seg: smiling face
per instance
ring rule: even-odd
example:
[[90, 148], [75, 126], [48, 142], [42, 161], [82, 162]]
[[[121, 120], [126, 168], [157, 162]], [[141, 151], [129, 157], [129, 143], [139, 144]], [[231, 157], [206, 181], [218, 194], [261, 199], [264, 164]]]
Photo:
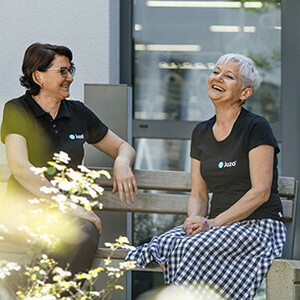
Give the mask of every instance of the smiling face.
[[38, 84], [43, 86], [42, 87], [39, 94], [42, 94], [47, 97], [52, 98], [59, 101], [64, 99], [70, 96], [69, 90], [70, 86], [73, 81], [73, 78], [69, 72], [67, 74], [65, 78], [62, 77], [59, 70], [61, 68], [65, 68], [69, 69], [71, 65], [69, 60], [66, 56], [60, 55], [55, 55], [54, 59], [48, 69], [44, 72], [36, 71], [33, 77]]
[[240, 75], [240, 68], [238, 64], [234, 62], [230, 62], [226, 64], [222, 63], [216, 66], [213, 72], [209, 77], [208, 82], [208, 95], [214, 104], [221, 103], [240, 103], [245, 101], [252, 93], [252, 89], [247, 87], [243, 89], [243, 84]]

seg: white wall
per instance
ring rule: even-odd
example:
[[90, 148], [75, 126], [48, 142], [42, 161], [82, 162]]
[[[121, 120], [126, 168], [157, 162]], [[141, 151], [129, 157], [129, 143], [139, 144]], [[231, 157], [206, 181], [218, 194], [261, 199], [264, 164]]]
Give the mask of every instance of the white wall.
[[[29, 45], [34, 42], [50, 43], [67, 46], [72, 50], [77, 71], [71, 90], [71, 98], [82, 100], [84, 93], [83, 89], [84, 83], [119, 83], [119, 0], [19, 0], [0, 0], [0, 80], [1, 84], [0, 93], [0, 122], [2, 118], [2, 112], [4, 104], [7, 100], [17, 97], [24, 93], [24, 88], [20, 86], [19, 81], [21, 74], [21, 66], [24, 52]], [[0, 144], [0, 164], [6, 162], [4, 145]]]

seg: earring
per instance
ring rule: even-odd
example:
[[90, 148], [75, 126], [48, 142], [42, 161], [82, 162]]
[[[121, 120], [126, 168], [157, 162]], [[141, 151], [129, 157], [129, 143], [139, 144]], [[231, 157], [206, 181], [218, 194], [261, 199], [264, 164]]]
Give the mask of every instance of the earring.
[[41, 85], [43, 84], [40, 84], [40, 88], [41, 90], [43, 86]]

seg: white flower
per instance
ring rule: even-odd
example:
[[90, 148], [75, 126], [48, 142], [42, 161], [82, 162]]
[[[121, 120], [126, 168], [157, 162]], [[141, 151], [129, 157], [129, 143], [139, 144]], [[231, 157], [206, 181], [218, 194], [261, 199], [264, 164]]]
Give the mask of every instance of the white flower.
[[76, 191], [78, 190], [78, 188], [76, 182], [72, 181], [70, 182], [66, 180], [64, 180], [58, 183], [58, 188], [61, 190], [65, 191], [69, 191], [73, 189]]
[[31, 204], [39, 204], [41, 202], [40, 199], [34, 198], [35, 199], [30, 199], [27, 201]]
[[119, 272], [119, 268], [111, 267], [107, 267], [107, 271], [112, 272]]
[[3, 261], [0, 261], [0, 279], [4, 279], [7, 276], [11, 275], [11, 272], [9, 271], [18, 271], [22, 268], [18, 264], [13, 262], [9, 262], [5, 260], [1, 260]]
[[69, 207], [67, 203], [66, 202], [63, 202], [59, 203], [58, 209], [62, 212], [64, 213], [68, 213], [69, 211]]
[[111, 177], [111, 176], [108, 172], [104, 170], [101, 170], [97, 172], [101, 175], [102, 175], [106, 176], [109, 180]]
[[53, 158], [57, 161], [57, 160], [66, 164], [68, 164], [70, 160], [70, 158], [66, 152], [60, 151], [59, 153], [55, 153]]
[[60, 275], [62, 277], [69, 277], [73, 274], [69, 271], [66, 271], [59, 267], [56, 267], [55, 270], [56, 274]]
[[82, 165], [78, 165], [78, 169], [79, 168], [81, 172], [88, 173], [92, 171], [86, 167]]
[[16, 263], [12, 262], [9, 262], [7, 265], [7, 267], [11, 270], [19, 271], [21, 268], [21, 266]]
[[81, 197], [80, 200], [80, 204], [81, 204], [85, 207], [89, 207], [90, 206], [90, 202], [87, 198], [83, 197]]
[[98, 172], [94, 170], [91, 170], [93, 171], [89, 171], [91, 172], [87, 175], [93, 179], [101, 178], [100, 177], [100, 176], [99, 172]]
[[47, 186], [42, 186], [40, 189], [40, 191], [46, 194], [50, 194], [52, 192], [51, 188], [45, 187]]
[[94, 190], [100, 194], [102, 194], [104, 190], [103, 188], [96, 184], [92, 184], [91, 186]]
[[42, 174], [47, 171], [47, 168], [45, 167], [40, 168], [32, 166], [31, 168], [30, 166], [30, 170], [34, 172], [35, 175]]
[[67, 196], [66, 196], [62, 194], [57, 194], [59, 195], [56, 195], [50, 198], [52, 199], [59, 203], [67, 201]]
[[117, 239], [116, 240], [117, 242], [121, 244], [125, 243], [128, 244], [129, 242], [128, 238], [125, 236], [121, 236]]
[[49, 257], [45, 254], [42, 254], [41, 256], [42, 258], [41, 263], [45, 262], [43, 260], [49, 259], [47, 258]]
[[76, 209], [78, 207], [77, 204], [73, 203], [69, 203], [70, 208], [72, 209]]
[[40, 270], [39, 273], [40, 274], [44, 276], [48, 275], [46, 274], [48, 273], [44, 270]]
[[61, 171], [65, 169], [65, 166], [60, 165], [58, 164], [54, 164], [54, 167], [59, 171]]
[[119, 267], [120, 269], [127, 270], [132, 269], [136, 267], [136, 262], [134, 261], [127, 261], [119, 263]]
[[83, 176], [80, 172], [76, 171], [72, 170], [74, 169], [68, 169], [66, 173], [66, 174], [71, 180], [76, 181], [81, 181], [83, 178]]
[[10, 275], [11, 274], [8, 269], [4, 268], [3, 268], [1, 269], [0, 270], [0, 279], [4, 279], [5, 277]]
[[42, 186], [40, 189], [40, 191], [46, 194], [48, 194], [55, 193], [55, 194], [59, 192], [59, 190], [54, 187], [50, 187]]
[[70, 198], [70, 200], [74, 203], [78, 204], [80, 202], [81, 198], [85, 198], [85, 197], [73, 195], [71, 195]]

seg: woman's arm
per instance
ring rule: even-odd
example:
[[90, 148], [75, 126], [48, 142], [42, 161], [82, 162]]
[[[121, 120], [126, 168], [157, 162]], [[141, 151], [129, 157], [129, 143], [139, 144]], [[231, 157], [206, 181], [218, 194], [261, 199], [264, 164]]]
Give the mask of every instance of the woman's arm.
[[207, 221], [206, 217], [208, 212], [208, 203], [209, 199], [208, 196], [208, 192], [206, 183], [202, 177], [200, 171], [200, 167], [201, 161], [191, 158], [191, 186], [192, 186], [188, 204], [188, 217], [184, 223], [184, 228], [188, 235], [197, 233], [198, 228], [203, 226], [203, 222]]
[[43, 178], [39, 175], [35, 175], [30, 169], [33, 165], [29, 161], [28, 157], [27, 144], [26, 140], [23, 136], [16, 134], [8, 134], [5, 139], [7, 160], [10, 171], [18, 182], [27, 190], [31, 193], [35, 195], [40, 198], [49, 198], [49, 195], [42, 192], [40, 189], [42, 186], [51, 187], [50, 182], [45, 178]]
[[[48, 187], [52, 187], [51, 183], [47, 179], [35, 174], [29, 168], [33, 166], [30, 162], [28, 158], [27, 144], [26, 140], [23, 136], [16, 134], [8, 134], [5, 139], [7, 158], [9, 168], [11, 172], [14, 176], [17, 181], [27, 190], [39, 198], [48, 198], [51, 196], [42, 192], [40, 188], [44, 186]], [[83, 207], [77, 205], [76, 209], [70, 211], [71, 215], [86, 219], [94, 223], [97, 228], [101, 235], [101, 222], [98, 216], [94, 212], [90, 211], [86, 211]]]
[[134, 192], [137, 197], [138, 191], [134, 175], [133, 174], [131, 168], [135, 158], [135, 150], [129, 144], [112, 132], [109, 129], [106, 135], [100, 142], [92, 145], [101, 151], [107, 154], [114, 159], [115, 159], [113, 171], [113, 189], [112, 193], [115, 193], [118, 189], [120, 201], [123, 201], [123, 196], [125, 192], [126, 205], [129, 205], [131, 199], [132, 204], [134, 201]]
[[212, 226], [217, 226], [228, 225], [246, 218], [265, 202], [268, 201], [270, 194], [273, 175], [274, 146], [262, 145], [252, 149], [249, 153], [249, 159], [250, 177], [252, 186], [250, 190], [238, 201], [228, 209], [213, 219], [209, 220], [209, 224]]

